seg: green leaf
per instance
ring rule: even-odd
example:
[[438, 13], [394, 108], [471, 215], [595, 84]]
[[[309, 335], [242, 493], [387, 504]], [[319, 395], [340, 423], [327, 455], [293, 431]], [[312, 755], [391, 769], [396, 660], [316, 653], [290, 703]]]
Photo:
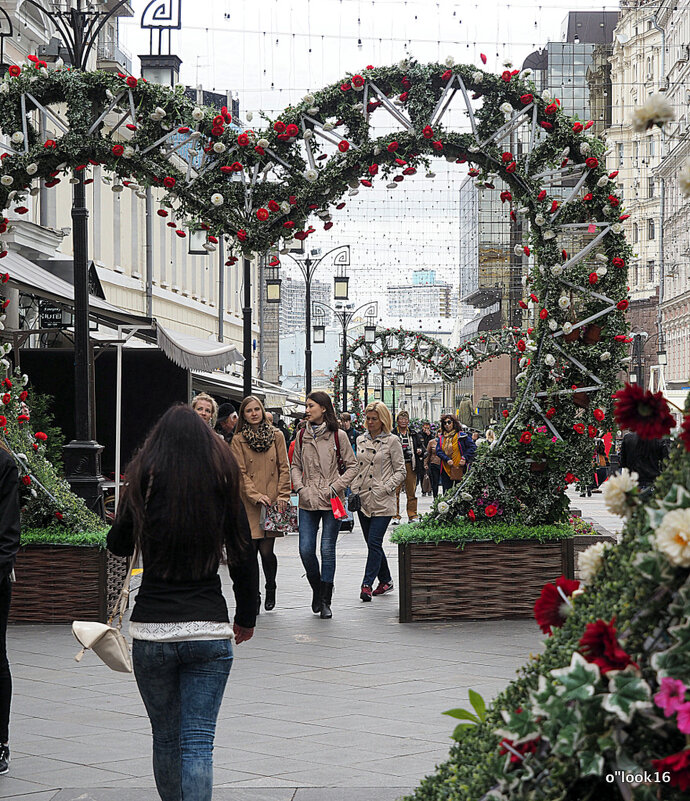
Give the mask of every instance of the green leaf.
[[479, 718], [474, 714], [464, 709], [458, 708], [445, 711], [441, 714], [447, 715], [460, 720], [465, 720], [472, 721], [475, 723], [479, 723]]
[[581, 733], [581, 727], [576, 724], [572, 723], [562, 727], [559, 731], [557, 739], [553, 747], [553, 753], [560, 754], [567, 756], [573, 756], [576, 752]]
[[641, 575], [659, 586], [667, 586], [673, 579], [675, 574], [675, 570], [666, 557], [661, 553], [656, 550], [637, 554], [633, 563]]
[[571, 664], [566, 668], [552, 670], [550, 674], [562, 684], [559, 694], [563, 701], [584, 701], [594, 695], [595, 685], [599, 680], [600, 676], [599, 668], [595, 665], [586, 661], [580, 653], [574, 652], [571, 659]]
[[538, 728], [536, 723], [533, 718], [529, 709], [523, 708], [520, 713], [513, 711], [510, 712], [503, 710], [501, 714], [506, 724], [506, 729], [497, 729], [496, 734], [511, 740], [516, 743], [531, 739], [538, 733]]
[[649, 686], [633, 669], [629, 668], [614, 676], [609, 683], [609, 694], [605, 695], [602, 706], [606, 710], [612, 713], [625, 722], [629, 723], [636, 710], [648, 708], [650, 704], [651, 691]]
[[478, 717], [482, 721], [484, 721], [486, 717], [486, 705], [484, 700], [479, 693], [469, 688], [469, 699]]
[[475, 724], [469, 723], [459, 723], [455, 728], [451, 736], [453, 740], [459, 741], [463, 738], [464, 734], [466, 734], [468, 730], [475, 728]]
[[583, 751], [578, 754], [581, 776], [587, 776], [592, 775], [601, 776], [604, 764], [604, 758], [602, 754], [589, 751]]

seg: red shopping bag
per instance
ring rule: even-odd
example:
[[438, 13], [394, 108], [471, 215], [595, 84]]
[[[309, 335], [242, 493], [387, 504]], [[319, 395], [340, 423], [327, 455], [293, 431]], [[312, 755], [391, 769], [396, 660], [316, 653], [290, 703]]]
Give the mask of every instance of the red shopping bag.
[[344, 506], [337, 494], [331, 493], [331, 497], [330, 501], [333, 514], [336, 520], [340, 520], [344, 519], [348, 517], [347, 511], [346, 511]]

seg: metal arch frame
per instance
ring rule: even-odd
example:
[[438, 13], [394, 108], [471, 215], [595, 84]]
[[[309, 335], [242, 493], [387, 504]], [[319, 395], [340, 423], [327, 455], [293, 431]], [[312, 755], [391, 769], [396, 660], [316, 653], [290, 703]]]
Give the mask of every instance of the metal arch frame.
[[338, 254], [334, 259], [334, 265], [340, 267], [350, 266], [350, 244], [335, 246], [313, 262], [308, 253], [304, 260], [300, 260], [289, 253], [285, 254], [297, 264], [304, 278], [306, 291], [305, 302], [305, 394], [310, 395], [312, 384], [312, 361], [311, 338], [311, 313], [312, 309], [311, 292], [311, 282], [316, 271], [322, 262], [330, 255], [334, 253]]
[[0, 63], [4, 63], [4, 48], [5, 38], [13, 36], [14, 28], [11, 20], [6, 10], [0, 7], [0, 27], [4, 27], [4, 22], [7, 22], [8, 30], [0, 30]]

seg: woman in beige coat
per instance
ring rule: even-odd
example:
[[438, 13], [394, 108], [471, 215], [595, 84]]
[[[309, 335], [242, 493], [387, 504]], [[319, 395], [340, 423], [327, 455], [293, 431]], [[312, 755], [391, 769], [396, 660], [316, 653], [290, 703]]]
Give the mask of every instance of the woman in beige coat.
[[[359, 436], [357, 440], [358, 473], [351, 486], [353, 493], [358, 493], [361, 501], [361, 509], [358, 514], [368, 549], [368, 554], [360, 596], [362, 601], [370, 602], [373, 595], [382, 595], [393, 590], [393, 581], [382, 545], [385, 533], [392, 517], [396, 512], [396, 490], [406, 478], [406, 467], [400, 439], [391, 433], [393, 423], [391, 414], [385, 404], [375, 400], [365, 409], [367, 433]], [[378, 576], [378, 587], [372, 591], [373, 581]]]
[[[241, 471], [241, 495], [250, 525], [252, 538], [261, 561], [265, 578], [265, 608], [269, 611], [275, 608], [277, 559], [274, 553], [275, 533], [261, 529], [260, 520], [262, 508], [277, 503], [282, 512], [286, 509], [290, 499], [290, 472], [284, 435], [268, 423], [265, 410], [260, 400], [250, 395], [243, 400], [239, 410], [237, 427], [230, 447]], [[257, 613], [260, 609], [261, 598], [260, 593], [257, 600]]]
[[[324, 392], [316, 391], [309, 394], [306, 401], [306, 413], [307, 425], [297, 435], [291, 470], [293, 487], [299, 494], [299, 551], [312, 591], [312, 611], [324, 619], [332, 618], [331, 604], [335, 571], [335, 549], [341, 521], [334, 519], [330, 498], [336, 494], [343, 502], [345, 489], [350, 485], [357, 472], [356, 459], [346, 433], [340, 429], [330, 397]], [[316, 554], [316, 544], [319, 525], [323, 523], [321, 539], [321, 567]]]

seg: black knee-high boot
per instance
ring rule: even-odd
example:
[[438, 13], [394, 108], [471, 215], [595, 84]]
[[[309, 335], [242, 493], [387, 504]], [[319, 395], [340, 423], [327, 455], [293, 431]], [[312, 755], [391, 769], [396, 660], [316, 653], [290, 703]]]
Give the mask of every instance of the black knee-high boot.
[[319, 575], [314, 576], [307, 576], [308, 581], [312, 588], [313, 592], [311, 604], [311, 607], [314, 614], [319, 614], [322, 608], [321, 597], [321, 588], [322, 586]]
[[332, 618], [331, 604], [333, 588], [333, 582], [321, 582], [321, 604], [320, 617], [323, 619], [328, 619]]

